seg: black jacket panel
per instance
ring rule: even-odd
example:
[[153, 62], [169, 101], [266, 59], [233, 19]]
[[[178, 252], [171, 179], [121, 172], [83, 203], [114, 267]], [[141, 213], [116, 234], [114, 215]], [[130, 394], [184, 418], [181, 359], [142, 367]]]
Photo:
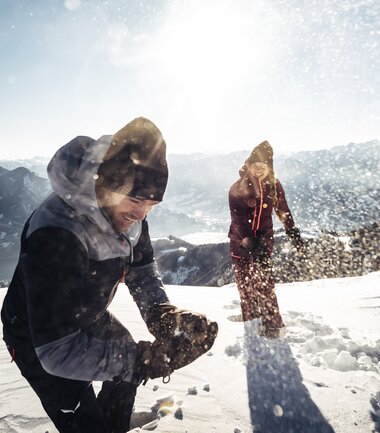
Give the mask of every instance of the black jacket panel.
[[128, 256], [101, 261], [89, 260], [86, 250], [77, 237], [68, 230], [50, 227], [38, 229], [27, 238], [23, 237], [20, 258], [15, 274], [7, 294], [2, 312], [4, 325], [4, 339], [18, 350], [22, 350], [23, 341], [31, 339], [41, 363], [46, 370], [52, 374], [78, 380], [109, 380], [118, 375], [128, 378], [132, 373], [135, 357], [136, 344], [127, 329], [120, 324], [106, 309], [113, 298], [121, 278], [125, 275], [128, 286], [144, 318], [153, 304], [168, 301], [153, 258], [153, 253], [146, 221], [143, 221], [143, 233], [135, 248], [140, 261], [130, 265]]

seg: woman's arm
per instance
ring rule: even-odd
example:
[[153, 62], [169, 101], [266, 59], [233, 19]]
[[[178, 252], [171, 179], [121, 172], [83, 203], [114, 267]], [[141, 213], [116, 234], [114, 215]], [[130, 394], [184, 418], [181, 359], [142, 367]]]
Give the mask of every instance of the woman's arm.
[[304, 243], [301, 237], [300, 230], [296, 227], [290, 210], [285, 197], [285, 192], [280, 182], [277, 180], [276, 185], [278, 202], [278, 206], [276, 212], [280, 220], [283, 224], [287, 235], [291, 240], [296, 248], [300, 252], [304, 252], [305, 248]]
[[287, 232], [295, 226], [295, 224], [290, 210], [286, 200], [284, 188], [278, 179], [276, 183], [276, 188], [278, 203], [277, 207], [276, 212], [280, 220], [283, 224], [286, 232]]

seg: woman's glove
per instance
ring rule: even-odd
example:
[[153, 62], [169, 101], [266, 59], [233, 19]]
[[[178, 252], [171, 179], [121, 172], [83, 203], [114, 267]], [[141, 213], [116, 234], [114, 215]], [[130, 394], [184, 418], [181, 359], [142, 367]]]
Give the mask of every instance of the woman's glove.
[[253, 247], [253, 242], [252, 238], [248, 237], [246, 237], [241, 241], [241, 245], [244, 249], [249, 250], [251, 250]]
[[287, 230], [286, 233], [299, 253], [304, 254], [305, 254], [306, 250], [304, 241], [301, 237], [300, 230], [296, 227], [291, 227], [293, 228]]

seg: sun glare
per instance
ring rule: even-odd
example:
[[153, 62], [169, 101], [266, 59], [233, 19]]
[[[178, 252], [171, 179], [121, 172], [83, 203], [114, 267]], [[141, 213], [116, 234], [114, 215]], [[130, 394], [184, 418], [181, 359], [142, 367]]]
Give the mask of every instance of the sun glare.
[[271, 46], [273, 27], [266, 25], [260, 13], [259, 3], [237, 2], [220, 1], [201, 2], [195, 1], [185, 7], [176, 3], [171, 4], [166, 25], [157, 38], [154, 47], [155, 56], [162, 68], [162, 72], [171, 81], [194, 92], [202, 92], [204, 86], [209, 91], [210, 87], [218, 91], [231, 84], [238, 85], [246, 76], [248, 71], [252, 80], [262, 73], [263, 69], [271, 54]]

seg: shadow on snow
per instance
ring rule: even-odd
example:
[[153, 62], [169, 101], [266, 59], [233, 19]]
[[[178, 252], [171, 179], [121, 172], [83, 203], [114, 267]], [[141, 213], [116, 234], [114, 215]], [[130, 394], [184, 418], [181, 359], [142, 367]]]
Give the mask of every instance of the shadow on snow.
[[245, 339], [247, 359], [247, 376], [251, 422], [255, 433], [334, 433], [333, 429], [324, 417], [317, 406], [312, 400], [307, 388], [302, 383], [302, 376], [288, 343], [282, 339], [269, 340], [258, 335], [258, 323], [253, 322], [245, 322]]

